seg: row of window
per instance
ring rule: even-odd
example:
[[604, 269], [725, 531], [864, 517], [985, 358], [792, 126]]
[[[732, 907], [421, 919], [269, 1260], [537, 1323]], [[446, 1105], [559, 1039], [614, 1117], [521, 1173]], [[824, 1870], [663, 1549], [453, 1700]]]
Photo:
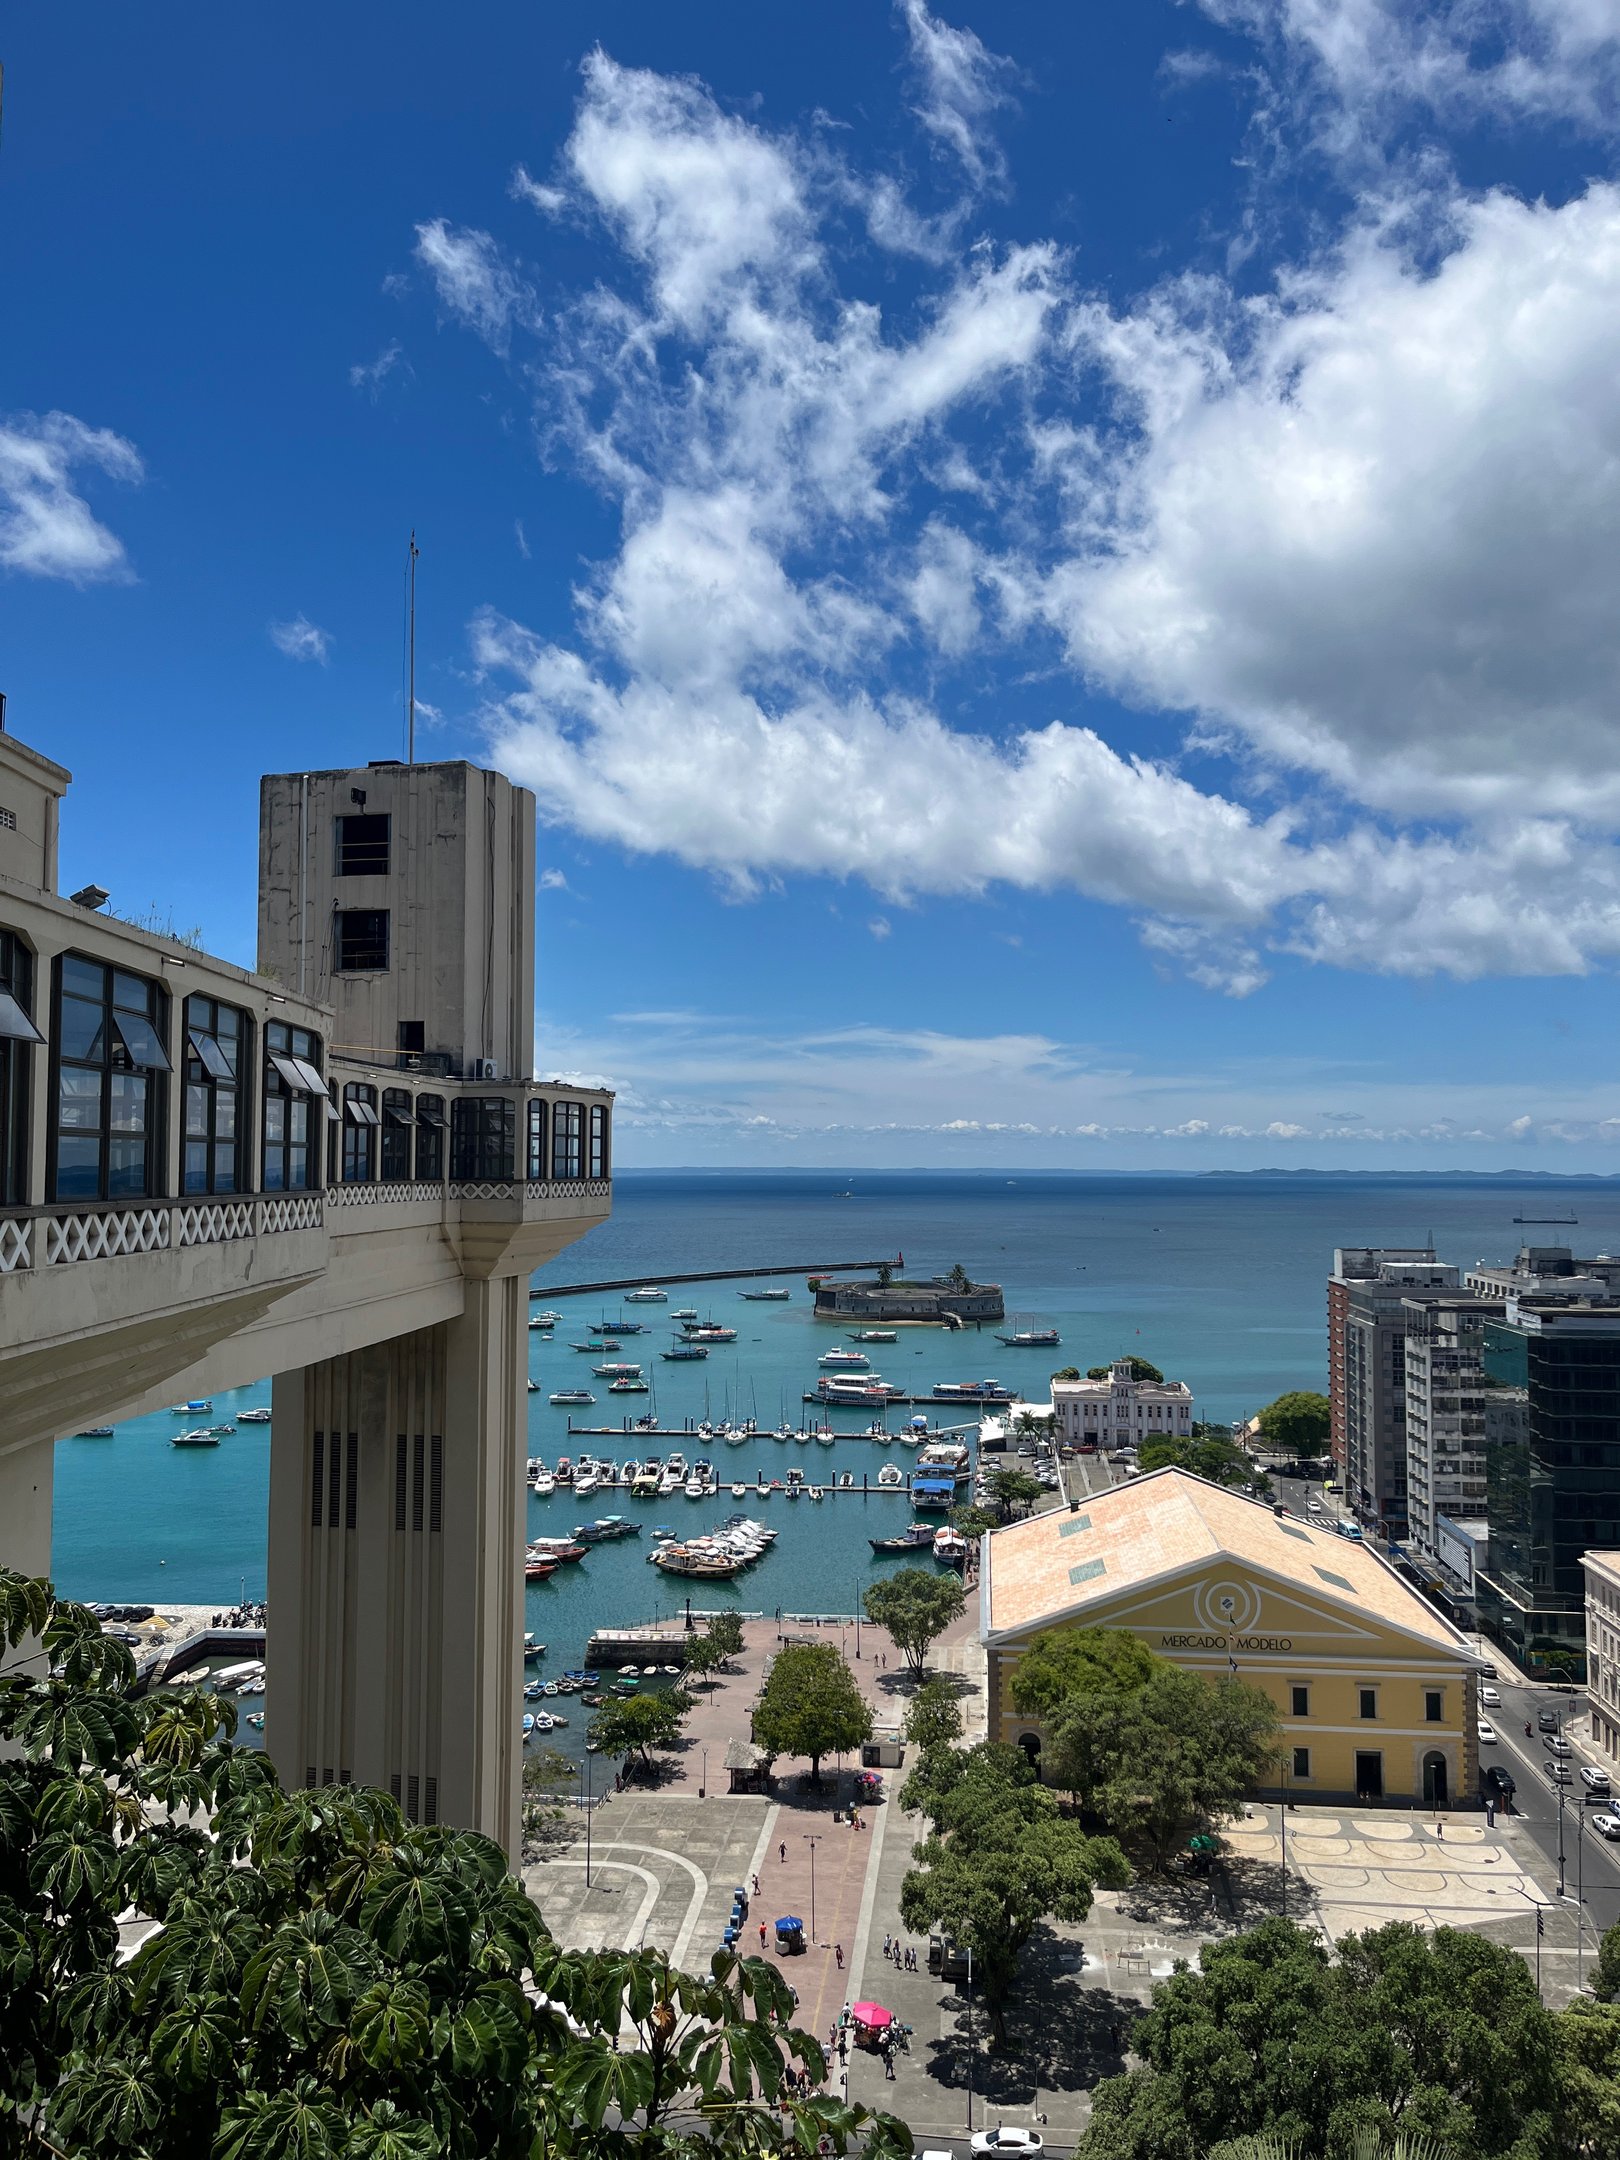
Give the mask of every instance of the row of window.
[[[1297, 1719], [1310, 1717], [1310, 1689], [1308, 1684], [1292, 1684], [1290, 1690], [1290, 1716]], [[1376, 1686], [1358, 1688], [1358, 1711], [1361, 1719], [1372, 1721], [1379, 1718], [1378, 1693]], [[1426, 1722], [1444, 1722], [1444, 1690], [1432, 1689], [1424, 1692], [1424, 1713]]]
[[[253, 1190], [254, 1022], [248, 1014], [201, 994], [185, 999], [179, 1076], [169, 1057], [169, 995], [160, 983], [73, 953], [54, 965], [47, 1193], [56, 1202], [146, 1198], [166, 1192], [169, 1085], [182, 1088], [180, 1190], [187, 1195], [224, 1195]], [[336, 1102], [321, 1072], [321, 1039], [308, 1030], [273, 1021], [263, 1025], [260, 1190], [275, 1193], [315, 1189], [326, 1172], [347, 1182], [437, 1182], [444, 1177], [447, 1143], [453, 1180], [577, 1179], [609, 1175], [608, 1107], [566, 1102], [531, 1101], [520, 1162], [516, 1106], [508, 1098], [455, 1098], [447, 1121], [445, 1097], [351, 1082]], [[46, 1040], [34, 1021], [33, 955], [15, 934], [0, 928], [0, 1205], [24, 1203], [34, 1048]], [[339, 1126], [342, 1140], [322, 1140], [330, 1126]]]

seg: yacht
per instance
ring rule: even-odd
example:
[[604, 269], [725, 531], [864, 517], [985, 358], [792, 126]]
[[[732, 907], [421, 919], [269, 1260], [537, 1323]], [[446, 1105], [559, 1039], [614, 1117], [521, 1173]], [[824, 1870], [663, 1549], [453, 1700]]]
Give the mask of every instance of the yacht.
[[541, 1470], [532, 1481], [532, 1489], [538, 1497], [548, 1498], [556, 1491], [556, 1479], [547, 1471]]
[[697, 1322], [698, 1316], [696, 1308], [686, 1307], [672, 1309], [669, 1317], [678, 1322]]
[[[538, 1325], [542, 1327], [553, 1327], [560, 1324], [562, 1316], [555, 1311], [547, 1310], [531, 1317], [531, 1325]], [[530, 1293], [532, 1297], [537, 1293]]]
[[237, 1413], [237, 1423], [266, 1424], [271, 1422], [272, 1413], [268, 1407], [254, 1407]]
[[593, 1405], [596, 1397], [588, 1390], [583, 1388], [561, 1389], [552, 1393], [549, 1398], [550, 1403], [557, 1406], [574, 1405]]
[[633, 1481], [631, 1490], [634, 1496], [646, 1497], [655, 1495], [659, 1488], [661, 1474], [661, 1466], [650, 1462], [642, 1466]]
[[687, 1464], [683, 1452], [673, 1451], [667, 1457], [665, 1463], [666, 1471], [675, 1473], [683, 1482], [687, 1474]]
[[743, 1301], [754, 1302], [788, 1302], [792, 1294], [788, 1288], [769, 1288], [740, 1292], [739, 1296]]
[[217, 1431], [211, 1428], [198, 1428], [172, 1437], [171, 1445], [177, 1447], [217, 1447], [220, 1443], [220, 1436]]
[[1012, 1333], [999, 1333], [996, 1339], [1008, 1347], [1038, 1347], [1045, 1348], [1058, 1346], [1062, 1340], [1056, 1328], [1019, 1329]]
[[212, 1400], [208, 1399], [196, 1399], [171, 1407], [168, 1414], [177, 1417], [188, 1418], [210, 1414], [213, 1408]]
[[870, 1361], [863, 1352], [834, 1347], [822, 1354], [817, 1361], [820, 1368], [827, 1369], [844, 1368], [861, 1371], [869, 1369]]
[[629, 1293], [624, 1302], [628, 1303], [649, 1304], [667, 1303], [667, 1292], [657, 1286], [646, 1286]]
[[814, 1399], [823, 1403], [844, 1404], [860, 1407], [879, 1407], [887, 1403], [905, 1400], [905, 1391], [872, 1373], [852, 1374], [826, 1374], [818, 1380], [814, 1393]]

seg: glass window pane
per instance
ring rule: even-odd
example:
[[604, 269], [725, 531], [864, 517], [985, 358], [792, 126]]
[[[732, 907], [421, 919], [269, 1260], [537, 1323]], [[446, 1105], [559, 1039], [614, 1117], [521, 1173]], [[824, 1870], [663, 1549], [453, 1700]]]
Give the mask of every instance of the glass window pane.
[[214, 1151], [214, 1190], [218, 1192], [230, 1192], [235, 1190], [236, 1182], [235, 1168], [236, 1154], [234, 1143], [216, 1144]]
[[271, 1145], [278, 1145], [286, 1136], [286, 1115], [288, 1106], [285, 1097], [267, 1096], [264, 1103], [264, 1126], [266, 1142]]
[[283, 1166], [284, 1157], [281, 1148], [267, 1150], [264, 1168], [264, 1189], [268, 1192], [277, 1192], [283, 1190], [286, 1181]]
[[285, 1023], [274, 1021], [265, 1023], [265, 1043], [267, 1054], [279, 1052], [286, 1053], [292, 1048], [290, 1037], [292, 1032]]
[[121, 971], [115, 971], [113, 978], [113, 1003], [115, 1008], [149, 1017], [152, 1011], [154, 986], [143, 978]]
[[62, 961], [62, 985], [64, 993], [81, 995], [99, 1003], [104, 1001], [106, 993], [106, 970], [100, 965], [73, 955], [65, 955]]
[[185, 1148], [184, 1188], [187, 1193], [205, 1193], [208, 1189], [208, 1148], [206, 1142], [188, 1142]]
[[8, 990], [0, 989], [0, 1042], [14, 1040], [26, 1043], [43, 1043], [45, 1038], [25, 1012], [20, 1002]]
[[155, 1030], [148, 1019], [128, 1012], [114, 1011], [114, 1031], [135, 1067], [167, 1072], [170, 1068], [168, 1058]]
[[227, 1061], [222, 1045], [212, 1034], [193, 1026], [189, 1031], [188, 1038], [191, 1048], [206, 1070], [209, 1077], [216, 1081], [229, 1081], [232, 1077], [232, 1067]]
[[102, 1076], [97, 1072], [65, 1067], [59, 1075], [58, 1121], [60, 1128], [94, 1131], [100, 1127]]
[[57, 1154], [56, 1194], [59, 1199], [93, 1198], [98, 1195], [100, 1174], [100, 1142], [98, 1137], [63, 1137], [58, 1141]]
[[103, 1063], [105, 1055], [103, 1020], [103, 1009], [100, 1004], [91, 1004], [81, 999], [64, 995], [61, 1002], [61, 1028], [60, 1055], [64, 1058], [87, 1062]]
[[294, 1143], [305, 1144], [309, 1137], [309, 1105], [300, 1098], [288, 1106], [288, 1136]]
[[307, 1150], [303, 1148], [293, 1148], [288, 1151], [288, 1186], [294, 1189], [306, 1189], [308, 1185], [308, 1159]]
[[242, 1026], [242, 1016], [233, 1008], [219, 1005], [216, 1009], [215, 1023], [213, 1031], [220, 1039], [228, 1055], [233, 1051]]
[[146, 1188], [146, 1142], [144, 1137], [111, 1139], [109, 1145], [108, 1197], [144, 1196]]
[[[204, 1085], [188, 1085], [185, 1091], [185, 1128], [187, 1135], [207, 1139], [209, 1130], [209, 1117], [208, 1113], [209, 1091]], [[126, 1076], [117, 1075], [118, 1080]]]
[[147, 1122], [147, 1080], [140, 1074], [115, 1072], [111, 1077], [110, 1127], [115, 1132], [144, 1133]]
[[237, 1126], [236, 1122], [237, 1098], [234, 1089], [220, 1088], [215, 1091], [215, 1134], [217, 1138], [235, 1140]]

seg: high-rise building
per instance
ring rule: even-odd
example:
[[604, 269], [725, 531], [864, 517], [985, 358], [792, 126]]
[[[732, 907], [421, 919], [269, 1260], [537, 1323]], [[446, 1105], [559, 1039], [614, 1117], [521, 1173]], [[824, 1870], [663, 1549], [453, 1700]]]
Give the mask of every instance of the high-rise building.
[[1564, 1295], [1541, 1290], [1508, 1294], [1502, 1318], [1484, 1322], [1482, 1354], [1489, 1552], [1476, 1580], [1481, 1625], [1523, 1664], [1533, 1665], [1550, 1650], [1579, 1665], [1586, 1644], [1583, 1558], [1589, 1550], [1620, 1547], [1620, 1294], [1584, 1295], [1584, 1278], [1570, 1275]]
[[1406, 1486], [1408, 1539], [1428, 1560], [1443, 1562], [1441, 1522], [1475, 1521], [1485, 1514], [1483, 1322], [1503, 1315], [1503, 1300], [1464, 1295], [1403, 1299], [1407, 1320], [1404, 1344]]
[[272, 1376], [266, 1740], [289, 1784], [355, 1780], [393, 1790], [410, 1817], [480, 1828], [514, 1851], [518, 1832], [528, 1276], [609, 1212], [610, 1096], [534, 1075], [534, 800], [501, 777], [458, 762], [283, 775], [265, 781], [261, 809], [259, 970], [250, 972], [100, 911], [106, 892], [55, 893], [58, 805], [71, 776], [0, 731], [0, 1562], [35, 1575], [50, 1572], [53, 1446], [58, 1436]]
[[1459, 1293], [1458, 1270], [1427, 1249], [1338, 1249], [1329, 1288], [1331, 1384], [1336, 1388], [1334, 1445], [1342, 1464], [1345, 1497], [1363, 1521], [1401, 1539], [1407, 1532], [1407, 1486], [1405, 1427], [1405, 1340], [1414, 1302]]

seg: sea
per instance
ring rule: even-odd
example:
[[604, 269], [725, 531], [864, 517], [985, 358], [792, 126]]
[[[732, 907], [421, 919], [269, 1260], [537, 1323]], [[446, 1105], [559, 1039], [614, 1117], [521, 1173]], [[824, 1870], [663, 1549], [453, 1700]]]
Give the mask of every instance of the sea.
[[[571, 1436], [570, 1424], [617, 1425], [652, 1407], [666, 1425], [712, 1416], [802, 1422], [822, 1351], [846, 1341], [847, 1325], [815, 1321], [805, 1276], [819, 1266], [890, 1259], [923, 1279], [956, 1265], [1004, 1288], [1007, 1326], [1058, 1327], [1058, 1350], [1007, 1348], [989, 1330], [900, 1329], [898, 1343], [871, 1348], [872, 1370], [921, 1396], [938, 1380], [994, 1377], [1040, 1400], [1053, 1369], [1138, 1353], [1193, 1389], [1199, 1417], [1245, 1418], [1285, 1389], [1326, 1387], [1325, 1284], [1335, 1246], [1428, 1245], [1458, 1264], [1509, 1258], [1522, 1243], [1571, 1243], [1581, 1252], [1620, 1251], [1620, 1182], [1308, 1175], [1126, 1176], [813, 1170], [800, 1172], [619, 1171], [611, 1218], [534, 1277], [540, 1304], [563, 1315], [552, 1336], [531, 1335], [527, 1454], [549, 1463], [584, 1451], [623, 1460], [680, 1446], [690, 1462], [708, 1454], [728, 1482], [783, 1477], [790, 1462], [818, 1482], [846, 1469], [873, 1487], [883, 1462], [908, 1463], [907, 1450], [862, 1437], [870, 1413], [833, 1411], [844, 1437], [831, 1447], [761, 1438], [737, 1445]], [[112, 1439], [65, 1438], [57, 1445], [53, 1566], [60, 1593], [80, 1599], [228, 1604], [264, 1596], [269, 1427], [243, 1424], [216, 1450], [172, 1448], [183, 1421], [161, 1412], [120, 1423]], [[653, 1529], [711, 1529], [733, 1511], [767, 1519], [780, 1535], [763, 1561], [729, 1583], [703, 1583], [700, 1602], [749, 1612], [848, 1615], [886, 1561], [874, 1559], [867, 1540], [896, 1533], [911, 1518], [903, 1497], [876, 1490], [814, 1502], [732, 1497], [725, 1483], [717, 1500], [529, 1497], [530, 1535], [563, 1535], [582, 1519], [619, 1511], [638, 1522], [641, 1534], [596, 1548], [527, 1592], [527, 1627], [545, 1646], [544, 1675], [580, 1666], [592, 1628], [670, 1620], [693, 1587], [646, 1564]], [[619, 1359], [643, 1364], [651, 1394], [613, 1398], [572, 1343], [588, 1341], [587, 1323], [625, 1316], [646, 1332], [620, 1335]], [[738, 1332], [700, 1364], [661, 1361], [676, 1332], [668, 1308], [688, 1306]], [[625, 1278], [669, 1288], [668, 1307], [627, 1305], [619, 1294], [563, 1297], [563, 1285]], [[213, 1399], [212, 1423], [269, 1399], [269, 1380]], [[679, 1273], [774, 1268], [776, 1276], [677, 1286]], [[552, 1390], [586, 1385], [598, 1398], [590, 1410], [552, 1407]], [[552, 1737], [572, 1752], [587, 1713], [561, 1701], [571, 1725]], [[792, 1293], [786, 1303], [746, 1302], [738, 1292], [774, 1284]], [[1571, 1223], [1516, 1223], [1515, 1217], [1578, 1217]]]

